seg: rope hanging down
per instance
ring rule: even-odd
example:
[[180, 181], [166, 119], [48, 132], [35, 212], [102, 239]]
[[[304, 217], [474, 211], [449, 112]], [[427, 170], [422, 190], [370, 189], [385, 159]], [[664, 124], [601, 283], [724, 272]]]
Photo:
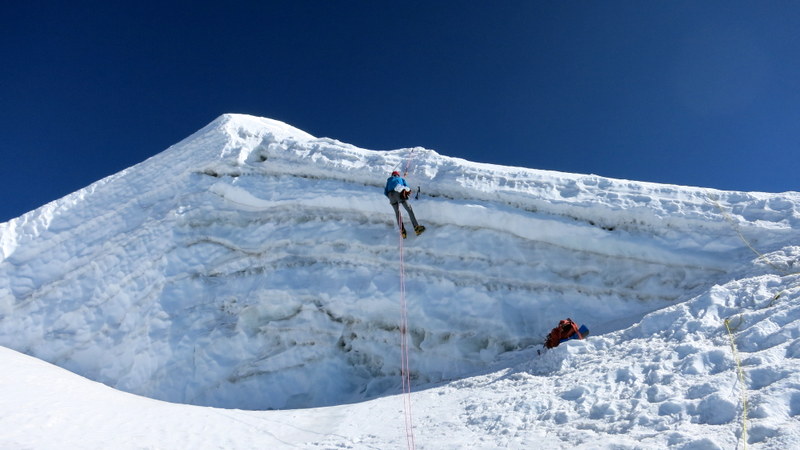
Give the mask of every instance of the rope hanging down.
[[[408, 334], [408, 324], [407, 305], [405, 295], [405, 273], [404, 250], [404, 239], [402, 235], [403, 224], [402, 213], [398, 211], [398, 228], [400, 271], [400, 298], [401, 320], [400, 326], [401, 340], [401, 381], [403, 393], [404, 407], [404, 414], [406, 437], [408, 449], [415, 449], [415, 443], [413, 429], [410, 374], [409, 363]], [[415, 153], [413, 149], [406, 159], [403, 177], [407, 176], [408, 170], [412, 159]]]
[[[403, 236], [398, 232], [399, 242], [400, 268], [400, 298], [401, 320], [400, 328], [401, 338], [401, 379], [404, 403], [404, 413], [407, 444], [409, 449], [415, 449], [413, 429], [411, 398], [411, 391], [408, 344], [408, 328], [407, 305], [405, 295], [405, 273]], [[402, 228], [402, 214], [400, 214], [398, 226]]]

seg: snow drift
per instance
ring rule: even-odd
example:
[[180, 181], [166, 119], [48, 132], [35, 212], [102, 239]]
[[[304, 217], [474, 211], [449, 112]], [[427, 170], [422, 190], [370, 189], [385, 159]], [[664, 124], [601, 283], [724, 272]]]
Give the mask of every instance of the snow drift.
[[[720, 439], [736, 443], [735, 365], [722, 321], [729, 317], [746, 339], [741, 351], [759, 353], [744, 359], [751, 389], [759, 390], [752, 417], [772, 417], [765, 402], [782, 401], [782, 420], [797, 420], [798, 397], [783, 398], [785, 390], [798, 387], [797, 247], [800, 195], [728, 192], [471, 163], [419, 148], [384, 151], [365, 150], [330, 139], [319, 139], [274, 120], [227, 114], [158, 156], [0, 226], [0, 345], [23, 352], [121, 390], [171, 402], [245, 409], [307, 408], [359, 401], [399, 392], [398, 232], [382, 188], [392, 168], [408, 169], [408, 184], [420, 187], [420, 198], [411, 202], [427, 233], [404, 241], [413, 384], [419, 388], [450, 382], [430, 392], [481, 389], [483, 376], [499, 386], [464, 413], [482, 434], [496, 434], [479, 412], [492, 408], [483, 401], [494, 395], [529, 419], [497, 426], [514, 432], [489, 445], [520, 444], [536, 437], [532, 420], [586, 430], [578, 439], [685, 428], [721, 427]], [[592, 339], [567, 345], [534, 360], [532, 351], [558, 319], [568, 316], [591, 326]], [[785, 439], [777, 426], [764, 426], [754, 442]], [[668, 446], [695, 442], [686, 429], [666, 437]], [[539, 392], [543, 377], [555, 377], [550, 388], [568, 407]], [[672, 386], [677, 376], [726, 379]], [[604, 384], [587, 383], [583, 376], [604, 379]]]

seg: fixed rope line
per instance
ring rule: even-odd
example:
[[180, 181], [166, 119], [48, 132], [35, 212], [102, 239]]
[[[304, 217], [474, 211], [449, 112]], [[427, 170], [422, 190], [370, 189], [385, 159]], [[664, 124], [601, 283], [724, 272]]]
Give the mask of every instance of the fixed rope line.
[[[406, 436], [408, 449], [415, 449], [415, 442], [413, 428], [413, 423], [411, 399], [411, 389], [409, 359], [408, 336], [409, 333], [405, 283], [405, 265], [404, 256], [403, 217], [398, 204], [397, 207], [397, 221], [398, 229], [400, 273], [400, 304], [401, 316], [400, 320], [401, 348], [401, 375], [402, 393], [404, 404], [404, 416]], [[412, 149], [406, 158], [403, 177], [407, 176], [410, 165], [416, 149]], [[395, 168], [403, 164], [401, 160]]]
[[405, 160], [402, 159], [392, 167], [392, 170], [397, 170], [399, 171], [402, 167], [403, 174], [401, 175], [405, 178], [407, 175], [413, 159], [415, 158], [416, 148], [413, 148], [405, 158]]
[[[784, 277], [800, 275], [800, 272], [790, 272], [782, 267], [778, 266], [768, 259], [765, 255], [760, 252], [746, 239], [733, 218], [723, 208], [719, 201], [714, 198], [710, 192], [706, 192], [707, 197], [719, 210], [723, 217], [731, 226], [747, 247], [768, 265], [778, 272], [780, 272]], [[772, 307], [780, 297], [784, 294], [785, 290], [782, 290], [775, 295], [774, 295], [767, 306], [768, 307]]]
[[404, 170], [403, 177], [406, 178], [412, 161], [413, 160], [415, 155], [414, 154], [416, 149], [412, 149], [406, 159], [406, 164]]
[[787, 270], [776, 265], [754, 247], [745, 237], [734, 220], [723, 208], [719, 201], [713, 198], [711, 193], [706, 192], [707, 197], [719, 210], [723, 217], [731, 226], [747, 247], [768, 265], [785, 276], [790, 275], [795, 275], [800, 274], [800, 272], [795, 272], [791, 273]]
[[[747, 450], [747, 425], [748, 409], [747, 388], [745, 377], [737, 347], [735, 342], [734, 333], [743, 324], [743, 318], [740, 314], [738, 322], [734, 327], [729, 319], [725, 319], [724, 323], [729, 335], [731, 348], [737, 370], [737, 374], [741, 390], [742, 414], [742, 438], [743, 448]], [[800, 272], [791, 272], [785, 268], [777, 265], [771, 261], [762, 253], [757, 250], [743, 234], [734, 218], [724, 209], [718, 200], [714, 198], [710, 192], [707, 192], [707, 197], [718, 209], [726, 222], [728, 222], [745, 245], [765, 263], [776, 271], [784, 276], [791, 276], [800, 274]], [[786, 291], [782, 290], [772, 297], [767, 307], [772, 307], [783, 294]]]
[[731, 347], [737, 367], [738, 377], [741, 388], [742, 406], [742, 441], [745, 450], [747, 449], [747, 391], [744, 374], [736, 345], [733, 333], [729, 324], [729, 320], [725, 318], [724, 323], [729, 334]]
[[[407, 305], [405, 294], [405, 273], [404, 250], [404, 239], [402, 235], [403, 223], [402, 214], [398, 207], [398, 213], [399, 227], [401, 232], [399, 241], [400, 255], [400, 276], [401, 284], [400, 288], [401, 298], [401, 337], [402, 341], [401, 346], [402, 356], [401, 367], [406, 427], [406, 432], [407, 444], [409, 449], [415, 449], [415, 442], [413, 430], [410, 371], [408, 340], [409, 335]], [[407, 177], [410, 166], [415, 154], [415, 149], [412, 149], [406, 159], [403, 177]]]
[[404, 408], [404, 415], [407, 445], [409, 449], [415, 449], [415, 444], [413, 430], [410, 375], [409, 364], [407, 305], [405, 295], [404, 239], [402, 235], [403, 222], [402, 221], [402, 213], [398, 213], [398, 223], [399, 229], [398, 233], [399, 241], [400, 273], [400, 298], [401, 320], [400, 328], [401, 338], [401, 380], [403, 392]]

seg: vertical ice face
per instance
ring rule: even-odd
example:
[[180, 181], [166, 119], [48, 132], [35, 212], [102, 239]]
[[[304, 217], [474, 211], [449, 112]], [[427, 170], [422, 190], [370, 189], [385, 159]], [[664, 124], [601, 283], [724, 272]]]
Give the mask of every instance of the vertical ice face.
[[731, 193], [481, 164], [445, 157], [421, 148], [374, 152], [306, 133], [274, 120], [226, 114], [191, 136], [150, 159], [0, 226], [0, 344], [25, 352], [123, 390], [176, 402], [243, 408], [285, 408], [335, 404], [396, 391], [399, 371], [398, 237], [382, 186], [393, 168], [404, 167], [409, 183], [423, 194], [411, 203], [428, 232], [404, 242], [412, 373], [415, 384], [457, 378], [488, 366], [501, 354], [539, 343], [556, 320], [568, 316], [591, 321], [595, 335], [629, 327], [644, 315], [698, 294], [753, 258], [741, 236], [751, 236], [763, 250], [778, 250], [797, 237], [797, 194]]

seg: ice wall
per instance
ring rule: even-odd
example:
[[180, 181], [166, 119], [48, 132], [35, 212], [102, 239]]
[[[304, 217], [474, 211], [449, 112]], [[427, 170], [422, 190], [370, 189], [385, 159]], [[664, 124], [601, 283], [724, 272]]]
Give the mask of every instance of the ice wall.
[[136, 166], [0, 226], [3, 257], [0, 266], [0, 343], [126, 391], [175, 402], [253, 409], [308, 407], [360, 400], [399, 390], [399, 240], [388, 201], [382, 195], [384, 181], [393, 168], [408, 170], [408, 182], [422, 191], [412, 204], [427, 233], [403, 241], [413, 382], [418, 386], [481, 371], [500, 354], [538, 344], [557, 319], [568, 316], [589, 324], [596, 335], [628, 327], [648, 313], [685, 300], [722, 281], [754, 258], [745, 238], [772, 252], [798, 236], [798, 195], [724, 192], [472, 163], [419, 148], [382, 152], [364, 150], [330, 139], [317, 139], [278, 121], [228, 114], [164, 152]]

